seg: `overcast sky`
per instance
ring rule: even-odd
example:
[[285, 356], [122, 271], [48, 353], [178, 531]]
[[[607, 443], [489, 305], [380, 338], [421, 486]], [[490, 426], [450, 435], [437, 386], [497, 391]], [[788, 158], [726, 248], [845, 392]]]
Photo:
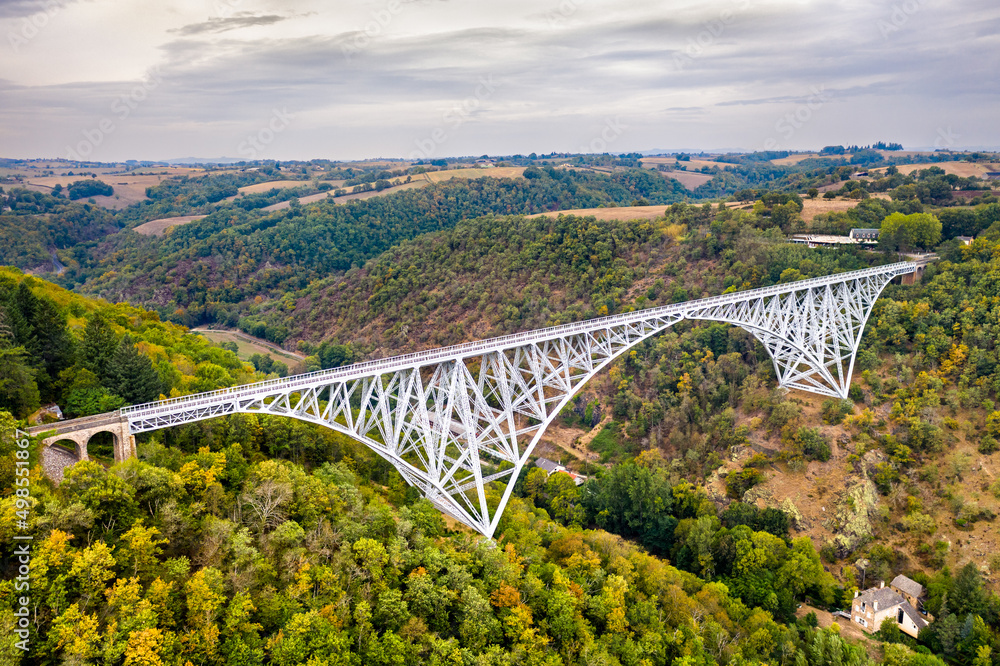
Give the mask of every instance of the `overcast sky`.
[[445, 156], [563, 151], [618, 152], [654, 149], [790, 149], [896, 140], [909, 148], [1000, 146], [1000, 2], [987, 0], [377, 0], [352, 2], [303, 0], [0, 0], [0, 157], [83, 157], [100, 160], [218, 157], [287, 159]]

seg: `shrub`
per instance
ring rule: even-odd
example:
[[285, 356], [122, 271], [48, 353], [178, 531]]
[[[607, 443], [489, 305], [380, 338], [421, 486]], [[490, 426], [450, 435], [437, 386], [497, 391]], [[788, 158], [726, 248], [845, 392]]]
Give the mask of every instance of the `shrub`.
[[878, 367], [880, 361], [876, 353], [870, 349], [861, 349], [857, 355], [857, 366], [860, 371], [868, 371], [873, 370]]
[[982, 454], [991, 454], [997, 451], [1000, 445], [996, 439], [986, 434], [980, 441], [978, 447], [978, 452]]
[[879, 463], [876, 467], [873, 481], [878, 489], [883, 494], [888, 494], [891, 489], [891, 485], [899, 478], [898, 472], [891, 464], [885, 463]]
[[919, 534], [930, 536], [934, 534], [937, 528], [936, 522], [931, 516], [919, 512], [915, 512], [903, 518], [902, 522], [907, 531]]
[[897, 623], [894, 615], [884, 619], [881, 624], [878, 631], [878, 638], [883, 641], [889, 643], [899, 643], [903, 642], [903, 635]]
[[795, 440], [802, 448], [803, 454], [810, 460], [828, 461], [831, 456], [831, 447], [828, 441], [820, 432], [817, 428], [809, 428], [801, 427], [797, 432], [795, 436]]
[[986, 434], [991, 437], [996, 438], [1000, 438], [1000, 411], [993, 411], [986, 419]]
[[727, 476], [726, 481], [727, 494], [732, 498], [737, 499], [742, 498], [746, 491], [764, 481], [766, 477], [759, 471], [752, 468], [747, 468], [737, 472], [732, 472]]
[[853, 412], [854, 406], [853, 401], [840, 399], [842, 400], [828, 400], [823, 402], [821, 409], [822, 418], [824, 422], [833, 425], [839, 424], [843, 421], [844, 417]]

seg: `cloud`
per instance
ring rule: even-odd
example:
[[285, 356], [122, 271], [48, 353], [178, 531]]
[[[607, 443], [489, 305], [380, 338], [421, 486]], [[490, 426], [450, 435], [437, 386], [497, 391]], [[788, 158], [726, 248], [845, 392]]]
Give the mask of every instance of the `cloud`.
[[46, 14], [51, 15], [71, 4], [79, 0], [0, 0], [0, 18], [19, 18], [33, 16], [40, 14]]
[[241, 12], [234, 16], [225, 18], [213, 17], [204, 22], [186, 25], [181, 28], [169, 30], [168, 32], [176, 33], [182, 36], [192, 36], [207, 33], [220, 33], [243, 28], [266, 26], [287, 20], [287, 16], [271, 15], [253, 15], [248, 12]]
[[[144, 21], [131, 27], [153, 42], [162, 81], [105, 145], [105, 157], [164, 157], [176, 152], [224, 154], [267, 121], [275, 108], [287, 108], [296, 119], [272, 146], [276, 157], [402, 155], [436, 127], [449, 129], [440, 155], [572, 150], [588, 143], [609, 119], [620, 117], [628, 127], [613, 148], [758, 146], [774, 133], [775, 122], [823, 90], [830, 98], [794, 136], [797, 145], [894, 140], [910, 145], [930, 145], [938, 127], [951, 125], [972, 143], [1000, 143], [993, 119], [1000, 114], [1000, 9], [993, 0], [971, 0], [960, 10], [945, 0], [752, 0], [677, 0], [668, 7], [652, 0], [507, 0], [504, 4], [368, 1], [331, 10], [319, 0], [296, 0], [280, 6], [273, 0], [240, 0], [249, 11], [208, 19], [191, 12], [167, 15], [160, 27]], [[33, 154], [90, 128], [138, 82], [107, 76], [96, 61], [90, 78], [43, 86], [22, 76], [27, 65], [61, 69], [49, 51], [33, 44], [22, 60], [0, 70], [11, 83], [0, 85], [5, 144]], [[114, 25], [100, 35], [112, 48], [125, 25]], [[498, 84], [489, 96], [476, 96], [483, 76]], [[467, 107], [460, 126], [449, 126], [446, 114]], [[111, 0], [76, 4], [76, 13]], [[28, 0], [0, 4], [28, 6]]]

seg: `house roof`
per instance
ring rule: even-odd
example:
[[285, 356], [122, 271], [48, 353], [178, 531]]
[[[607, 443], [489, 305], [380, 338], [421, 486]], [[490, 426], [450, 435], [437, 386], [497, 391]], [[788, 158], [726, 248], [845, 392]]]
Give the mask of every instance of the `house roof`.
[[909, 602], [904, 601], [900, 606], [905, 614], [913, 621], [918, 631], [924, 628], [928, 623], [913, 607]]
[[877, 610], [881, 611], [907, 602], [902, 596], [890, 587], [882, 587], [880, 588], [871, 588], [859, 594], [859, 598], [863, 601], [869, 604], [873, 604], [877, 603]]
[[536, 461], [535, 465], [540, 468], [551, 474], [561, 468], [557, 463], [545, 458], [540, 458]]
[[911, 579], [903, 575], [898, 575], [893, 580], [890, 585], [894, 588], [899, 590], [904, 593], [917, 598], [921, 597], [924, 591], [922, 585]]

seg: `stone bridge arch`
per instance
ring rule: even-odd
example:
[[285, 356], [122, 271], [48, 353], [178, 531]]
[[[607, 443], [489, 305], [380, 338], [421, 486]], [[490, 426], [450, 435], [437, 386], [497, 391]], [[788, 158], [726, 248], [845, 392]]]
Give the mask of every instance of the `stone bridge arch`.
[[[130, 430], [128, 421], [120, 417], [119, 413], [112, 413], [36, 426], [26, 430], [30, 435], [42, 437], [40, 453], [44, 470], [52, 479], [61, 480], [63, 468], [82, 460], [89, 460], [88, 446], [93, 436], [99, 433], [109, 432], [114, 440], [113, 454], [115, 462], [121, 462], [135, 455], [135, 439]], [[75, 448], [75, 460], [70, 461], [67, 457], [52, 450], [56, 442], [70, 442]]]

